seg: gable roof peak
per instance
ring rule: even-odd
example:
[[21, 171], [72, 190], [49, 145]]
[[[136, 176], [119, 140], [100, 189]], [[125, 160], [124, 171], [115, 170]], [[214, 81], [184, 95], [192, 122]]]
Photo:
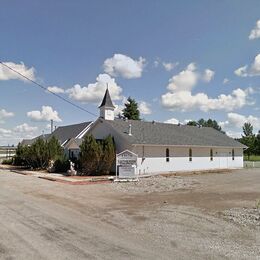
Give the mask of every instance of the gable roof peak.
[[114, 106], [112, 101], [110, 95], [108, 88], [107, 86], [107, 88], [101, 104], [99, 107], [100, 108], [104, 106], [109, 107], [115, 108], [115, 106]]

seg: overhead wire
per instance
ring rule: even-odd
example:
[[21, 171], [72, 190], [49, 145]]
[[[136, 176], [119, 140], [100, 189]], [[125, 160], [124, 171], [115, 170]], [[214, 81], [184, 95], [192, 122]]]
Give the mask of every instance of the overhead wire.
[[97, 115], [78, 105], [65, 98], [58, 94], [53, 92], [46, 87], [32, 79], [24, 75], [18, 71], [9, 66], [0, 60], [0, 64], [7, 68], [13, 72], [19, 75], [25, 79], [48, 92], [65, 102], [87, 113], [95, 117], [97, 117]]

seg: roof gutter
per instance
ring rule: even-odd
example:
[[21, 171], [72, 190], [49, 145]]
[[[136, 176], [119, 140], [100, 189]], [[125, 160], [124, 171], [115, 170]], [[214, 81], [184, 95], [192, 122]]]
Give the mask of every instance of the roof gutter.
[[206, 145], [208, 146], [204, 145], [206, 146], [198, 145], [172, 145], [168, 144], [170, 145], [164, 144], [166, 145], [160, 144], [149, 144], [143, 143], [145, 144], [131, 144], [134, 146], [156, 146], [156, 147], [160, 146], [169, 147], [169, 146], [176, 147], [194, 147], [207, 148], [211, 147], [212, 148], [238, 148], [247, 149], [248, 147], [244, 148], [246, 147], [242, 147], [228, 146], [212, 146]]

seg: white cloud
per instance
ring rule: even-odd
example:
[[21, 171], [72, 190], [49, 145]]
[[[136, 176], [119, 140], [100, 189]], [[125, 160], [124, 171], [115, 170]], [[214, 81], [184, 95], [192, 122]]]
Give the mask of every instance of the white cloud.
[[[20, 73], [28, 78], [32, 80], [35, 80], [35, 70], [33, 67], [29, 68], [24, 65], [24, 63], [17, 64], [12, 62], [4, 62], [7, 66]], [[0, 80], [9, 80], [16, 79], [24, 81], [26, 81], [26, 79], [1, 64], [0, 65]]]
[[206, 82], [210, 82], [213, 78], [215, 74], [215, 72], [209, 69], [206, 69], [204, 72], [203, 76], [202, 74], [202, 79]]
[[153, 64], [156, 69], [159, 65], [160, 63], [160, 60], [158, 59], [154, 61]]
[[22, 123], [24, 124], [19, 125], [14, 128], [14, 131], [20, 133], [33, 133], [37, 131], [38, 131], [38, 127], [31, 126], [26, 123]]
[[0, 134], [3, 135], [8, 135], [9, 136], [12, 132], [12, 131], [7, 129], [1, 128], [0, 129]]
[[186, 68], [178, 74], [172, 77], [169, 81], [167, 88], [170, 91], [161, 96], [162, 105], [166, 108], [170, 110], [177, 110], [185, 111], [193, 109], [199, 109], [205, 112], [212, 110], [222, 110], [231, 111], [237, 108], [240, 108], [249, 103], [248, 96], [252, 91], [251, 87], [245, 90], [239, 89], [233, 90], [231, 94], [222, 94], [215, 98], [208, 97], [207, 93], [202, 93], [192, 94], [192, 89], [197, 85], [200, 79], [206, 82], [211, 81], [214, 76], [214, 70], [206, 69], [202, 75], [197, 69], [195, 63], [190, 63]]
[[6, 118], [9, 118], [15, 115], [14, 114], [13, 112], [9, 112], [4, 109], [0, 109], [0, 123], [3, 123]]
[[182, 71], [178, 74], [172, 77], [169, 81], [168, 87], [167, 88], [171, 91], [189, 91], [197, 84], [199, 77], [199, 75], [196, 70], [196, 66], [194, 63], [190, 63], [185, 70]]
[[145, 65], [145, 59], [141, 57], [137, 60], [132, 59], [132, 58], [122, 54], [114, 54], [114, 56], [105, 60], [103, 65], [104, 69], [105, 72], [110, 75], [116, 77], [116, 76], [120, 76], [127, 79], [138, 78], [142, 76], [143, 69]]
[[247, 67], [249, 66], [246, 65], [244, 66], [239, 68], [234, 71], [234, 72], [237, 76], [244, 77], [248, 76], [247, 71]]
[[168, 62], [162, 62], [162, 64], [166, 71], [170, 71], [174, 69], [178, 64], [176, 61], [176, 63]]
[[229, 79], [228, 78], [224, 78], [223, 83], [223, 84], [227, 84], [229, 81]]
[[260, 128], [260, 117], [256, 117], [251, 115], [247, 116], [242, 115], [237, 113], [228, 113], [227, 116], [227, 120], [223, 122], [220, 122], [220, 125], [223, 126], [224, 129], [228, 127], [234, 127], [242, 129], [244, 123], [250, 123], [254, 126], [255, 130]]
[[123, 96], [122, 97], [122, 101], [121, 99], [120, 104], [114, 104], [115, 108], [114, 113], [116, 117], [119, 113], [120, 114], [122, 115], [123, 112], [122, 111], [125, 107], [125, 103], [128, 103], [127, 98]]
[[259, 19], [256, 23], [256, 25], [254, 29], [252, 29], [250, 35], [249, 34], [249, 39], [252, 40], [259, 38], [260, 38], [260, 21]]
[[199, 93], [192, 95], [191, 91], [179, 91], [171, 93], [169, 92], [161, 96], [162, 105], [166, 108], [172, 110], [180, 110], [185, 111], [197, 108], [205, 112], [212, 110], [220, 110], [231, 111], [235, 109], [240, 108], [250, 103], [248, 100], [248, 96], [252, 90], [250, 89], [243, 90], [239, 88], [232, 91], [232, 93], [227, 95], [223, 94], [220, 95], [216, 98], [210, 98], [207, 94], [203, 93]]
[[159, 58], [158, 58], [153, 62], [153, 66], [156, 68], [160, 66], [162, 66], [165, 70], [169, 72], [170, 71], [172, 71], [175, 67], [179, 65], [179, 62], [167, 62], [163, 61]]
[[260, 53], [255, 56], [254, 61], [250, 66], [246, 65], [239, 68], [234, 71], [234, 73], [238, 76], [242, 77], [253, 76], [259, 76], [260, 74]]
[[8, 129], [0, 128], [0, 136], [1, 144], [4, 145], [12, 144], [16, 144], [23, 139], [29, 139], [34, 138], [34, 137], [39, 135], [38, 130], [38, 128], [33, 126], [29, 126], [27, 123], [23, 123], [23, 124], [17, 126], [12, 129]]
[[233, 138], [241, 138], [242, 133], [237, 131], [229, 130], [224, 132], [227, 134], [226, 135]]
[[49, 91], [56, 94], [60, 94], [65, 92], [66, 91], [62, 88], [55, 86], [50, 86], [47, 88], [48, 90]]
[[24, 123], [22, 124], [17, 126], [12, 129], [0, 129], [0, 140], [6, 144], [10, 144], [8, 143], [14, 144], [23, 139], [29, 139], [34, 137], [38, 135], [38, 127], [31, 126], [26, 123]]
[[236, 113], [228, 113], [227, 116], [227, 120], [222, 122], [219, 122], [219, 124], [226, 133], [228, 135], [234, 138], [240, 138], [242, 134], [242, 128], [245, 122], [246, 123], [250, 123], [252, 124], [254, 128], [254, 132], [256, 132], [259, 130], [260, 126], [260, 117], [258, 117], [251, 115], [247, 116]]
[[198, 71], [195, 63], [190, 63], [183, 71], [179, 72], [179, 74], [173, 76], [169, 81], [169, 83], [167, 87], [169, 91], [190, 91], [196, 86], [200, 79], [208, 83], [209, 82], [213, 79], [215, 72], [209, 69], [206, 69], [202, 75], [199, 71]]
[[175, 118], [170, 118], [172, 119], [169, 119], [165, 121], [164, 122], [164, 123], [173, 124], [179, 124], [179, 120]]
[[140, 101], [138, 107], [141, 114], [146, 115], [150, 114], [152, 113], [150, 104], [148, 104], [148, 103], [144, 101]]
[[106, 89], [108, 84], [109, 91], [112, 99], [114, 100], [118, 100], [122, 99], [121, 95], [122, 89], [115, 81], [115, 79], [111, 78], [108, 74], [99, 74], [97, 78], [95, 83], [88, 84], [88, 86], [86, 87], [82, 87], [78, 84], [74, 85], [75, 86], [71, 88], [66, 91], [69, 95], [69, 97], [75, 100], [86, 103], [96, 103], [101, 102], [102, 99], [104, 95]]
[[41, 121], [41, 122], [53, 120], [53, 121], [60, 122], [62, 121], [59, 116], [57, 111], [53, 110], [53, 108], [49, 106], [42, 106], [42, 110], [40, 111], [33, 111], [27, 112], [27, 116], [33, 121]]

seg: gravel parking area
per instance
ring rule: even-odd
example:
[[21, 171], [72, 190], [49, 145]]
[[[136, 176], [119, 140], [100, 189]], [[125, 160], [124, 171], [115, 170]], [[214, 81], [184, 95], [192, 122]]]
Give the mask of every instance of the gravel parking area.
[[258, 208], [234, 208], [222, 212], [223, 217], [228, 220], [233, 222], [239, 225], [252, 227], [253, 228], [260, 229], [260, 209]]
[[237, 259], [259, 259], [260, 247], [259, 211], [256, 207], [260, 197], [260, 173], [258, 169], [243, 170], [227, 173], [220, 173], [172, 177], [165, 177], [161, 176], [144, 179], [137, 183], [110, 183], [74, 186], [18, 174], [0, 169], [0, 259]]
[[200, 184], [197, 181], [186, 178], [186, 179], [182, 177], [172, 176], [167, 177], [157, 175], [159, 176], [154, 176], [145, 178], [141, 178], [137, 181], [131, 182], [121, 182], [115, 183], [113, 184], [114, 188], [122, 192], [129, 193], [129, 194], [136, 193], [145, 193], [164, 192], [168, 192], [176, 190], [185, 189], [190, 189], [192, 186]]

